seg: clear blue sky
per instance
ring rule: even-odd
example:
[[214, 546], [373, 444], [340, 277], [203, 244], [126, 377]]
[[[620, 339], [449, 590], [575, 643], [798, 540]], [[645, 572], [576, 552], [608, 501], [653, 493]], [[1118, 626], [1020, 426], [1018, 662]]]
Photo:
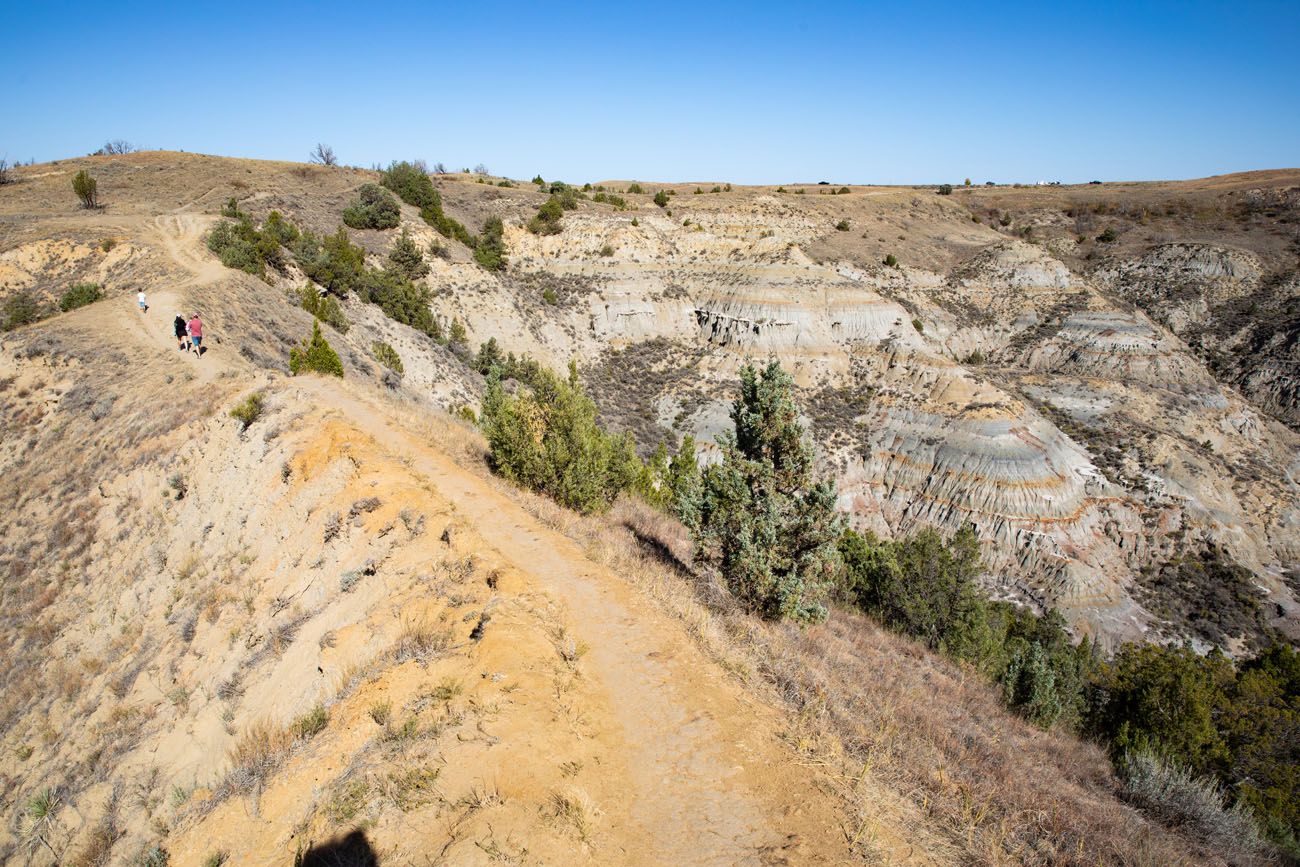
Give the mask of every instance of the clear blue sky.
[[416, 157], [458, 168], [483, 162], [495, 173], [582, 181], [615, 178], [752, 183], [822, 180], [865, 183], [1182, 178], [1253, 169], [1300, 166], [1300, 2], [886, 3], [608, 3], [586, 7], [555, 3], [349, 4], [42, 2], [10, 4], [0, 27], [0, 80], [4, 88], [0, 157], [44, 160], [87, 153], [113, 137], [148, 147], [302, 161], [317, 140], [331, 144], [344, 163], [362, 165]]

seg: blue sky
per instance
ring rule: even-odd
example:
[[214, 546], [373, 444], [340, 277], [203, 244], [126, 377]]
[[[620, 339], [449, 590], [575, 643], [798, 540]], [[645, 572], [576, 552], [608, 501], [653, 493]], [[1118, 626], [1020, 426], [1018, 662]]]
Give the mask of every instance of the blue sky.
[[678, 181], [894, 183], [1180, 178], [1254, 169], [1300, 166], [1300, 2], [1050, 3], [611, 3], [600, 5], [484, 3], [153, 4], [84, 2], [11, 5], [0, 33], [0, 79], [5, 89], [0, 156], [41, 161], [87, 153], [113, 137], [144, 146], [248, 157], [303, 160], [317, 140], [331, 144], [343, 162], [360, 165], [416, 157], [458, 168], [482, 162], [497, 173], [581, 181], [620, 178]]

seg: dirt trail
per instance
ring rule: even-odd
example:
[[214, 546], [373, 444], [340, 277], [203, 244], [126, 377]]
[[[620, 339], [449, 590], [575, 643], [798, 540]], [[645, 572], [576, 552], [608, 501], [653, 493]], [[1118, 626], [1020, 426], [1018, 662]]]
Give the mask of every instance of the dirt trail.
[[212, 223], [214, 218], [187, 214], [167, 214], [149, 220], [144, 224], [149, 237], [159, 242], [164, 252], [179, 266], [192, 275], [186, 284], [198, 286], [210, 284], [220, 279], [227, 273], [225, 267], [203, 247], [202, 236]]
[[[620, 733], [628, 779], [622, 782], [633, 827], [612, 829], [623, 864], [713, 864], [846, 863], [850, 861], [837, 802], [815, 786], [812, 772], [794, 764], [787, 748], [777, 740], [780, 723], [773, 711], [748, 697], [689, 642], [682, 628], [619, 577], [590, 560], [572, 540], [544, 526], [485, 481], [398, 425], [386, 410], [344, 384], [313, 377], [291, 381], [304, 404], [329, 407], [393, 453], [455, 505], [457, 513], [513, 565], [555, 594], [568, 608], [574, 638], [591, 648], [583, 661], [615, 719], [604, 722]], [[175, 364], [170, 322], [184, 300], [181, 289], [151, 293], [148, 315], [122, 303], [112, 320], [136, 351], [156, 364]], [[215, 278], [199, 245], [202, 227], [181, 215], [150, 221], [169, 256], [193, 276], [181, 286], [203, 284]], [[203, 381], [243, 364], [214, 352], [201, 359], [189, 354], [184, 360]]]
[[627, 850], [632, 863], [661, 864], [837, 863], [849, 860], [836, 804], [813, 785], [809, 770], [794, 765], [788, 752], [777, 740], [775, 713], [745, 696], [687, 640], [682, 628], [607, 569], [592, 562], [572, 540], [544, 526], [483, 480], [397, 426], [381, 408], [333, 383], [314, 378], [295, 384], [319, 404], [331, 406], [406, 461], [409, 467], [457, 505], [457, 513], [517, 568], [531, 575], [557, 595], [570, 611], [575, 637], [591, 647], [584, 660], [615, 715], [625, 743], [631, 816], [637, 828], [621, 830], [640, 842]]
[[202, 237], [212, 218], [187, 214], [168, 214], [149, 219], [143, 223], [146, 234], [172, 262], [189, 275], [172, 284], [177, 288], [160, 291], [150, 291], [147, 296], [148, 312], [142, 314], [137, 307], [134, 293], [122, 298], [113, 311], [114, 321], [155, 357], [166, 356], [163, 360], [175, 365], [178, 355], [200, 382], [209, 382], [230, 365], [229, 353], [213, 352], [211, 343], [214, 336], [210, 329], [204, 334], [209, 346], [201, 358], [192, 352], [178, 352], [172, 322], [178, 313], [188, 318], [195, 312], [192, 301], [183, 290], [210, 285], [225, 276], [226, 268], [204, 249]]

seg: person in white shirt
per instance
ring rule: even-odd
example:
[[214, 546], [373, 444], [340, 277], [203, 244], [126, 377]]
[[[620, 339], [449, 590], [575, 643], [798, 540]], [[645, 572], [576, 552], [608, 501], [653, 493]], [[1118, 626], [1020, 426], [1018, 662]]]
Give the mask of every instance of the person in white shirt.
[[142, 313], [147, 313], [148, 305], [147, 306], [146, 294], [144, 290], [140, 290], [137, 295], [138, 307]]

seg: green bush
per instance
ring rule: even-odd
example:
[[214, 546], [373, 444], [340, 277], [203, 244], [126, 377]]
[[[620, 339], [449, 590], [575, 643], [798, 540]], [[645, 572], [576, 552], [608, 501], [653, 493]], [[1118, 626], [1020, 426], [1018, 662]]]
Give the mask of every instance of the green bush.
[[292, 375], [298, 375], [302, 373], [312, 372], [343, 378], [344, 370], [339, 356], [321, 334], [319, 322], [314, 320], [312, 335], [301, 347], [293, 347], [290, 352], [289, 368]]
[[721, 440], [722, 461], [704, 470], [698, 520], [692, 523], [700, 562], [716, 568], [732, 593], [754, 611], [768, 618], [819, 621], [827, 615], [825, 600], [840, 571], [840, 557], [836, 543], [840, 535], [840, 517], [836, 510], [834, 482], [813, 478], [813, 450], [798, 422], [790, 375], [774, 360], [761, 373], [750, 364], [741, 369], [741, 389], [731, 411], [735, 434]]
[[381, 172], [380, 184], [397, 195], [402, 201], [421, 209], [436, 205], [440, 207], [441, 199], [428, 174], [416, 165], [406, 161], [393, 161], [387, 169]]
[[97, 193], [97, 182], [86, 169], [82, 169], [72, 178], [72, 186], [81, 203], [83, 208], [92, 209], [98, 206]]
[[1019, 710], [1027, 719], [1044, 728], [1050, 727], [1062, 713], [1064, 709], [1060, 693], [1057, 688], [1055, 673], [1041, 645], [1020, 640], [1012, 650], [1006, 668], [1001, 677], [1004, 690], [1004, 699], [1008, 705]]
[[9, 331], [24, 325], [30, 324], [45, 318], [49, 315], [47, 311], [30, 292], [20, 291], [6, 299], [3, 306], [3, 330]]
[[621, 196], [600, 191], [594, 194], [592, 198], [593, 202], [610, 204], [617, 210], [625, 210], [627, 206], [626, 200]]
[[922, 321], [918, 318], [912, 319], [912, 324], [915, 330], [919, 333], [924, 333], [924, 325]]
[[585, 513], [603, 510], [634, 480], [640, 467], [629, 435], [610, 436], [596, 423], [596, 408], [578, 381], [576, 367], [571, 364], [568, 380], [536, 367], [529, 381], [514, 394], [508, 394], [501, 384], [502, 367], [493, 367], [479, 419], [491, 450], [490, 459], [495, 471], [515, 483], [550, 496], [567, 507]]
[[372, 342], [371, 348], [372, 354], [379, 363], [400, 375], [404, 373], [404, 367], [400, 356], [392, 346], [385, 342], [376, 340]]
[[474, 239], [464, 226], [443, 212], [441, 196], [434, 187], [431, 178], [418, 166], [404, 161], [391, 163], [388, 169], [381, 172], [381, 185], [394, 192], [405, 202], [420, 209], [422, 219], [445, 237], [452, 238], [470, 247], [474, 247]]
[[98, 284], [83, 282], [72, 285], [61, 297], [59, 303], [60, 308], [65, 312], [94, 303], [104, 297], [101, 288]]
[[472, 365], [478, 372], [486, 376], [491, 372], [493, 368], [502, 365], [505, 359], [495, 338], [489, 338], [487, 342], [482, 343]]
[[1102, 243], [1112, 243], [1117, 240], [1118, 236], [1114, 229], [1111, 227], [1107, 227], [1104, 231], [1097, 236], [1096, 240]]
[[207, 248], [219, 257], [223, 265], [258, 276], [263, 276], [265, 272], [265, 263], [259, 254], [254, 230], [250, 222], [245, 219], [238, 222], [223, 221], [217, 224], [207, 238]]
[[304, 231], [294, 244], [292, 250], [299, 265], [307, 276], [328, 291], [342, 298], [357, 287], [366, 271], [365, 262], [365, 252], [361, 247], [351, 244], [346, 229], [341, 227], [333, 234], [320, 239], [311, 231]]
[[277, 268], [282, 267], [281, 238], [292, 238], [296, 231], [279, 217], [278, 213], [273, 213], [275, 220], [268, 219], [269, 231], [259, 231], [245, 214], [236, 219], [220, 221], [207, 236], [207, 248], [217, 255], [223, 265], [265, 278], [267, 265]]
[[645, 189], [638, 183], [632, 183], [627, 187], [626, 192], [628, 194], [643, 194]]
[[398, 273], [410, 280], [418, 280], [429, 274], [430, 268], [425, 261], [423, 253], [407, 230], [403, 229], [394, 242], [393, 246], [388, 255], [388, 265], [389, 269]]
[[841, 231], [850, 231], [850, 224], [849, 220], [845, 219], [841, 219], [835, 226], [836, 230]]
[[669, 197], [662, 189], [655, 194], [653, 198], [653, 203], [662, 208], [665, 208], [669, 203]]
[[951, 195], [953, 189], [951, 184], [941, 184], [938, 189], [938, 193], [941, 195]]
[[[529, 222], [527, 227], [530, 232], [537, 235], [547, 235], [558, 234], [562, 229], [563, 206], [558, 198], [553, 195], [539, 208], [537, 215]], [[597, 201], [602, 201], [603, 194], [597, 194]]]
[[559, 297], [553, 287], [548, 287], [542, 291], [542, 298], [545, 303], [551, 306], [557, 306], [559, 303]]
[[886, 256], [883, 261], [883, 264], [888, 267], [897, 268], [899, 267], [899, 262], [895, 255], [891, 253]]
[[957, 634], [983, 600], [973, 580], [982, 572], [977, 538], [968, 526], [957, 534], [949, 546], [934, 530], [928, 529], [900, 542], [881, 542], [869, 534], [864, 536], [852, 531], [845, 532], [839, 543], [846, 570], [845, 585], [851, 599], [862, 609], [894, 629], [924, 642], [933, 649], [945, 650], [956, 644], [964, 644], [965, 638]]
[[599, 256], [604, 257], [612, 257], [615, 252], [613, 246], [609, 244], [604, 244], [599, 251]]
[[297, 299], [301, 307], [318, 319], [340, 333], [345, 333], [349, 330], [350, 325], [337, 299], [328, 293], [322, 294], [309, 282], [299, 289], [297, 293]]
[[465, 346], [468, 342], [468, 334], [462, 322], [458, 319], [453, 319], [448, 331], [448, 342], [451, 344]]
[[232, 409], [229, 414], [241, 424], [241, 431], [246, 430], [264, 414], [264, 395], [260, 392], [254, 392]]
[[262, 234], [274, 240], [282, 246], [289, 247], [299, 238], [300, 234], [297, 228], [283, 218], [279, 211], [273, 210], [268, 216], [262, 228]]
[[342, 220], [349, 228], [383, 230], [397, 227], [400, 222], [400, 206], [393, 194], [381, 186], [368, 182], [358, 189], [358, 197], [343, 211]]
[[474, 259], [481, 266], [490, 271], [500, 271], [505, 269], [508, 263], [503, 235], [504, 231], [502, 220], [494, 216], [486, 220], [474, 250]]
[[358, 281], [357, 291], [362, 300], [379, 306], [387, 316], [397, 322], [410, 326], [436, 340], [441, 339], [441, 331], [430, 309], [431, 292], [427, 286], [413, 283], [394, 271], [382, 271], [367, 268]]

